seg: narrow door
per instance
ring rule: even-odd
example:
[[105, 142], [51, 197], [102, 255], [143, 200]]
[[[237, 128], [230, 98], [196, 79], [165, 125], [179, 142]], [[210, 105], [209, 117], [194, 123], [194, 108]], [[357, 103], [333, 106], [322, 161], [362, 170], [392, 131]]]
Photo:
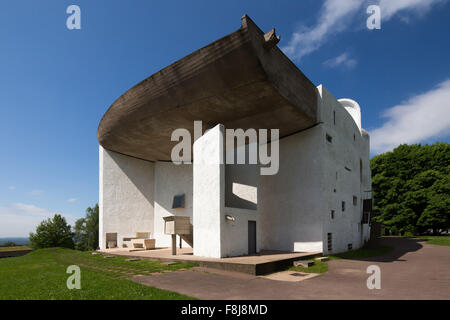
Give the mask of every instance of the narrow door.
[[248, 221], [248, 254], [256, 254], [256, 221]]

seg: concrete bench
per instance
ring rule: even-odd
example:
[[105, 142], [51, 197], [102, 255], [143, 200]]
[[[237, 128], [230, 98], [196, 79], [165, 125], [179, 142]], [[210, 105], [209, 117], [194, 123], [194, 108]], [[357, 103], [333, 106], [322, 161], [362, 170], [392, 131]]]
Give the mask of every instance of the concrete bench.
[[122, 240], [122, 247], [125, 248], [130, 247], [134, 247], [133, 244], [133, 240], [148, 239], [150, 238], [151, 234], [150, 232], [136, 232], [136, 236], [134, 237], [123, 237]]
[[156, 240], [154, 239], [132, 239], [131, 242], [133, 246], [133, 248], [137, 249], [141, 249], [141, 248], [146, 250], [155, 249], [155, 244]]

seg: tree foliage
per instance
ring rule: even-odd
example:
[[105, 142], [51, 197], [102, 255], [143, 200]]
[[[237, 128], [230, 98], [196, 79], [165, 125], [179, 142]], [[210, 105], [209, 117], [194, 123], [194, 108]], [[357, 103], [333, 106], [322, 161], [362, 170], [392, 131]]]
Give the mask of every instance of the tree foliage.
[[86, 210], [86, 214], [85, 218], [78, 219], [75, 224], [74, 230], [75, 234], [75, 245], [76, 249], [81, 250], [93, 250], [97, 249], [98, 245], [99, 237], [99, 207], [97, 203], [94, 207], [88, 207]]
[[393, 232], [402, 234], [406, 232], [415, 234], [424, 232], [431, 229], [435, 234], [440, 230], [449, 228], [450, 206], [450, 145], [446, 143], [437, 143], [433, 145], [401, 145], [392, 151], [371, 158], [372, 184], [374, 203], [374, 220], [381, 222]]
[[74, 248], [73, 235], [71, 230], [71, 226], [66, 222], [65, 218], [58, 214], [55, 214], [53, 218], [42, 221], [38, 226], [35, 233], [30, 233], [29, 239], [31, 247], [36, 249], [53, 247], [57, 247]]

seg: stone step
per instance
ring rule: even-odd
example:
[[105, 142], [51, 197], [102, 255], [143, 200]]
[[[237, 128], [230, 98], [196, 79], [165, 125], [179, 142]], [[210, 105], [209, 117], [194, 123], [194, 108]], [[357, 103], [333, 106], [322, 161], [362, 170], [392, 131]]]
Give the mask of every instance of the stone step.
[[310, 260], [298, 260], [293, 262], [294, 266], [299, 267], [303, 267], [308, 268], [314, 265], [314, 261]]
[[329, 257], [317, 257], [315, 260], [322, 262], [324, 262], [329, 261]]

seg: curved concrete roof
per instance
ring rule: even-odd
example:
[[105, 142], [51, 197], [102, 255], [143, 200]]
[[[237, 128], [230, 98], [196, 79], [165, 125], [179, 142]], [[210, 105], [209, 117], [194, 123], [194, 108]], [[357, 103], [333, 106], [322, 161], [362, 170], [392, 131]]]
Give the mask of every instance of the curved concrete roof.
[[97, 132], [98, 141], [104, 148], [127, 155], [151, 161], [160, 160], [170, 160], [171, 150], [178, 142], [171, 142], [171, 133], [178, 128], [187, 128], [193, 134], [193, 120], [202, 120], [204, 130], [221, 123], [227, 128], [251, 128], [280, 129], [280, 138], [314, 125], [317, 121], [317, 97], [316, 88], [305, 76], [281, 51], [276, 45], [279, 39], [273, 30], [264, 34], [249, 17], [244, 15], [240, 29], [206, 46], [183, 58], [154, 74], [129, 90], [113, 103], [101, 120]]

